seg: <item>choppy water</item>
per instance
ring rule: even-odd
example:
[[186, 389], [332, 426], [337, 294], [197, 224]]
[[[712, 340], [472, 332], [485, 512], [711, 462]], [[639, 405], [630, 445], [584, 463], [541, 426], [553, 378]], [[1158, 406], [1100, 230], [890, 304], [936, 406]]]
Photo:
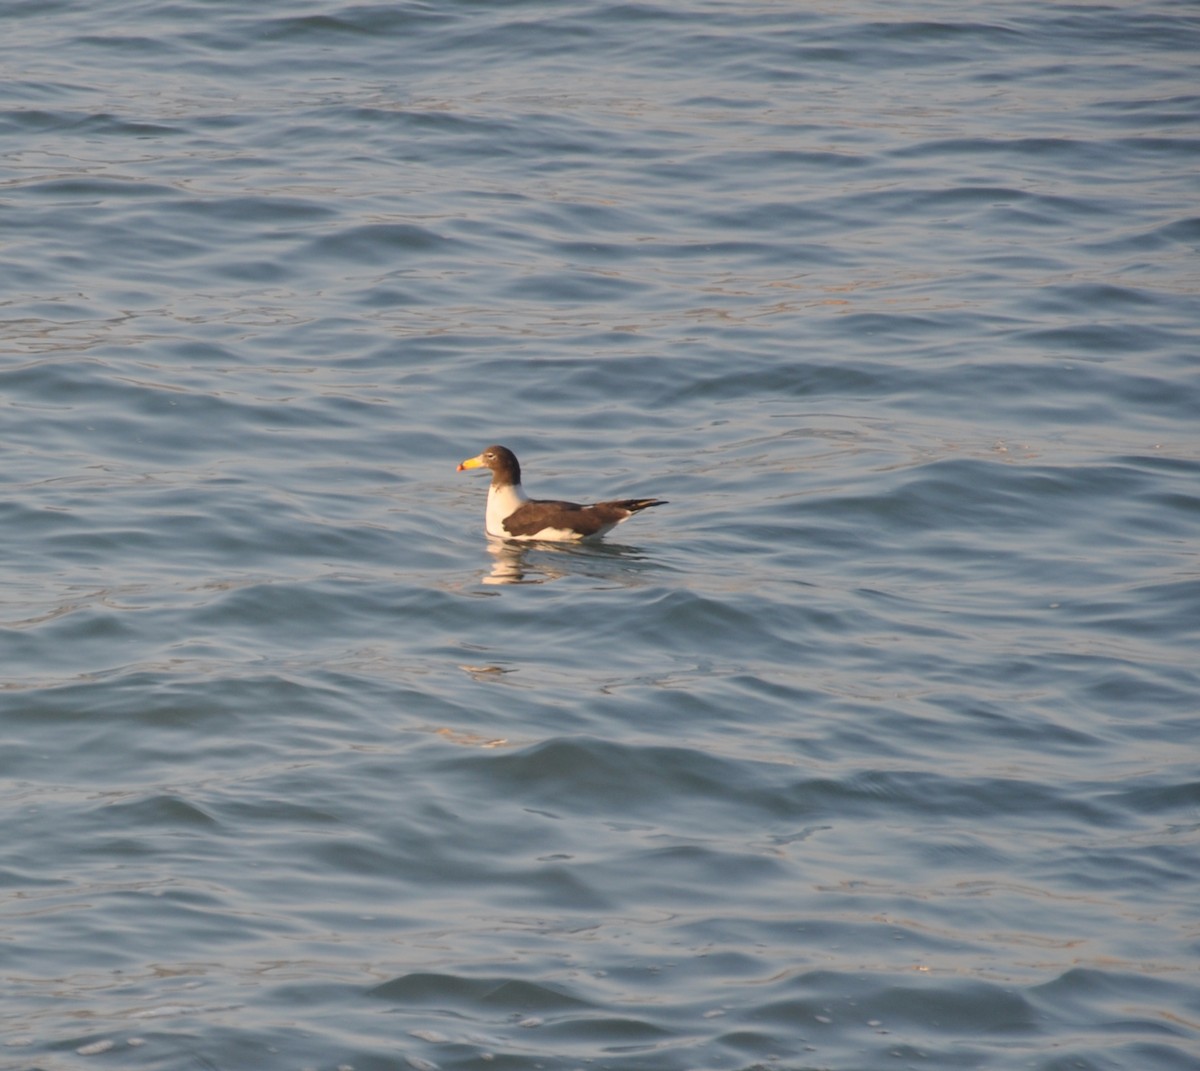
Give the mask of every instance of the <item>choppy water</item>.
[[[1200, 376], [1199, 12], [1191, 3], [409, 3], [25, 2], [0, 8], [0, 457], [0, 814], [0, 1066], [7, 1068], [501, 1069], [1175, 1069], [1200, 1067]], [[595, 547], [489, 548], [482, 531], [485, 484], [453, 468], [493, 440], [518, 450], [533, 494], [669, 498]]]

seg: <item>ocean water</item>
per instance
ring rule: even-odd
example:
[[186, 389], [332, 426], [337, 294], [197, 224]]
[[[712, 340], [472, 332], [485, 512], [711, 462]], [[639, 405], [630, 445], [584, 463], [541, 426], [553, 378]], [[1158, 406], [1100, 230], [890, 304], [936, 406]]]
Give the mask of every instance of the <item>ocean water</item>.
[[[0, 6], [0, 1068], [21, 1069], [869, 1071], [896, 1068], [1177, 1071], [1200, 1068], [1200, 14], [1194, 3], [705, 2], [15, 1]], [[490, 545], [482, 530], [486, 481], [454, 469], [492, 441], [517, 451], [531, 494], [582, 499], [654, 495], [670, 500], [591, 546]]]

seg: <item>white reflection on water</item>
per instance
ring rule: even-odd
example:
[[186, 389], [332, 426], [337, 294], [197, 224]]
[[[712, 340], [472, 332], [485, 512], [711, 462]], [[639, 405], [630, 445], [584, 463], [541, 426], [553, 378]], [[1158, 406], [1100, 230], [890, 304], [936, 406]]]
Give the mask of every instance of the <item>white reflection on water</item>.
[[488, 551], [493, 557], [490, 571], [482, 577], [482, 583], [490, 585], [517, 584], [540, 584], [570, 576], [580, 576], [627, 585], [643, 583], [642, 575], [646, 568], [657, 567], [651, 557], [639, 547], [607, 543], [570, 544], [508, 541], [488, 536]]

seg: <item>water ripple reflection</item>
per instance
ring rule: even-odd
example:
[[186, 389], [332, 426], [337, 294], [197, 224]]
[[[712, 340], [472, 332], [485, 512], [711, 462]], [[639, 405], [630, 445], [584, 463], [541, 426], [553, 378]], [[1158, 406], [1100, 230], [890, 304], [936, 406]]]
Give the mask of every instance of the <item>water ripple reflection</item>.
[[[0, 1066], [18, 1068], [517, 1069], [641, 1071], [912, 1067], [1179, 1071], [1200, 1047], [1194, 958], [1200, 614], [1195, 278], [1196, 18], [1177, 5], [898, 5], [656, 4], [223, 5], [152, 0], [138, 6], [11, 3], [0, 9], [2, 167], [0, 569]], [[473, 445], [498, 439], [540, 458], [539, 488], [652, 489], [672, 501], [623, 545], [489, 544], [474, 491], [446, 475]]]

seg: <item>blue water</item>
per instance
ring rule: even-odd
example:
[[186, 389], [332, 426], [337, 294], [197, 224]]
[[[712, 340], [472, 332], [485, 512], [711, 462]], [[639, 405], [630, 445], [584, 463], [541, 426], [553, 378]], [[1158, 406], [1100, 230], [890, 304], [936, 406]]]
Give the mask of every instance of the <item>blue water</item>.
[[[904, 1068], [1159, 1071], [1200, 1068], [1200, 88], [1200, 13], [1192, 3], [631, 3], [21, 2], [0, 6], [0, 815], [0, 1068], [808, 1071]], [[486, 482], [454, 469], [493, 441], [514, 448], [535, 496], [668, 498], [593, 546], [492, 546], [482, 532]]]

